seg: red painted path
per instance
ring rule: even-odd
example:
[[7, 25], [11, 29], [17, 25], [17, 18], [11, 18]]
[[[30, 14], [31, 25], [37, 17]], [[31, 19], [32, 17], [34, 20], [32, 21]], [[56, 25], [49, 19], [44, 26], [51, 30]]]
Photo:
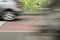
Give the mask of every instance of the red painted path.
[[[22, 16], [18, 17], [19, 20], [7, 22], [3, 25], [0, 27], [0, 31], [34, 31], [39, 29], [36, 27], [32, 27], [33, 23], [31, 22], [25, 22], [24, 19], [30, 19], [30, 20], [38, 18], [38, 16]], [[22, 19], [24, 20], [21, 20]]]

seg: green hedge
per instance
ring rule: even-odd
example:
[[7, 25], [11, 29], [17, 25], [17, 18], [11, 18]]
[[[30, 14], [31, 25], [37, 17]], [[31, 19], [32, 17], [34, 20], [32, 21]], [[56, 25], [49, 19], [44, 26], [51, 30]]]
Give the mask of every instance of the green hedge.
[[53, 0], [18, 0], [22, 5], [22, 10], [25, 11], [34, 11], [38, 8], [42, 8], [46, 7], [50, 4], [51, 4]]

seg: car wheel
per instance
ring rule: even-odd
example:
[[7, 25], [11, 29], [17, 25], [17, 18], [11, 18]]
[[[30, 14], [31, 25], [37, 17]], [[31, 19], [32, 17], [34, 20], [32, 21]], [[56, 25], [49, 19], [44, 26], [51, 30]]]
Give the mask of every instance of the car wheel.
[[11, 21], [9, 20], [15, 20], [16, 19], [16, 15], [13, 14], [16, 12], [10, 11], [7, 11], [3, 12], [3, 14], [2, 19], [5, 20]]

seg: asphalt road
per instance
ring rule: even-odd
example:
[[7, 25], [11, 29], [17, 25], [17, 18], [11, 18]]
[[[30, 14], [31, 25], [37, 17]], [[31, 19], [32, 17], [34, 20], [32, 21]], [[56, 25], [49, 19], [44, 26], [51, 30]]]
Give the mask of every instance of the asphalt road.
[[36, 35], [32, 35], [35, 33], [23, 32], [0, 32], [0, 40], [53, 40], [54, 37], [50, 36], [38, 36], [35, 34]]

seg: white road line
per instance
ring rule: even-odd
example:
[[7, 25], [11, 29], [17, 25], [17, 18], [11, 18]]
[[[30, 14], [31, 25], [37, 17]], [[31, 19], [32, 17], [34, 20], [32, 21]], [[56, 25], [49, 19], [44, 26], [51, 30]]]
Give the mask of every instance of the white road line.
[[0, 26], [1, 26], [7, 22], [4, 21], [0, 21]]

